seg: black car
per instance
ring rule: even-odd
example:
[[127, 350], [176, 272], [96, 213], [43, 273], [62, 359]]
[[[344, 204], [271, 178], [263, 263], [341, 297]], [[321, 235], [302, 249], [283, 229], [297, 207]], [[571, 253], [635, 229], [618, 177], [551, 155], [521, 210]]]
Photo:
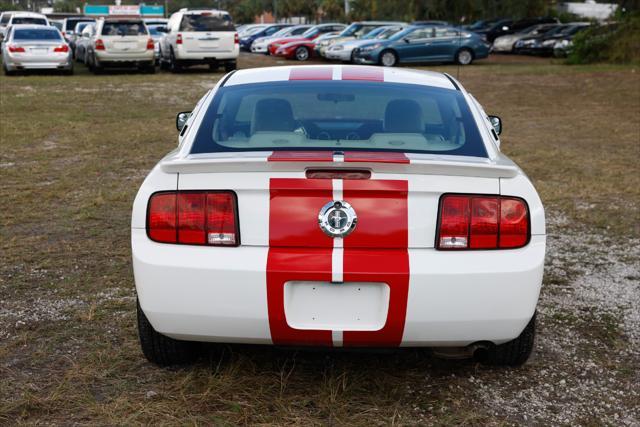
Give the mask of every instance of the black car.
[[525, 38], [518, 41], [514, 46], [514, 53], [537, 55], [540, 56], [549, 56], [553, 54], [555, 44], [560, 40], [571, 37], [577, 33], [586, 29], [589, 27], [589, 23], [575, 23], [571, 24], [562, 25], [557, 28], [539, 36]]
[[515, 21], [514, 20], [506, 19], [496, 21], [489, 27], [476, 31], [482, 37], [489, 42], [492, 43], [496, 38], [504, 35], [516, 33], [534, 25], [543, 24], [558, 23], [557, 18], [547, 17], [536, 17], [534, 18], [527, 18]]

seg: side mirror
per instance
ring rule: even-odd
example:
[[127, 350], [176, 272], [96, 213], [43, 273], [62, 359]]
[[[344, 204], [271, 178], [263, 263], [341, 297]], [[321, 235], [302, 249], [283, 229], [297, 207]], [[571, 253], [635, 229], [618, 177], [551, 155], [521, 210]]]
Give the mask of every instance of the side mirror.
[[406, 38], [403, 38], [403, 41], [406, 43], [410, 43], [410, 39]]
[[490, 122], [493, 128], [497, 135], [500, 135], [502, 132], [502, 121], [500, 117], [496, 116], [488, 116]]
[[189, 112], [181, 112], [177, 114], [176, 119], [176, 127], [179, 132], [183, 129], [191, 114], [190, 110]]

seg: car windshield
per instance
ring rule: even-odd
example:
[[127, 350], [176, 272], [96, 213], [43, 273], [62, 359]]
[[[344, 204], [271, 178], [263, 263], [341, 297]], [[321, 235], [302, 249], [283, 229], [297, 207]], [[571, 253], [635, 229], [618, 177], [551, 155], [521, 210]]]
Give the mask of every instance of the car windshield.
[[102, 31], [101, 35], [112, 36], [129, 36], [146, 35], [147, 31], [142, 21], [129, 21], [127, 22], [105, 22]]
[[77, 19], [68, 19], [66, 22], [65, 31], [70, 32], [68, 31], [73, 31], [78, 23], [82, 22], [83, 23], [95, 22], [94, 20], [90, 19], [83, 20]]
[[353, 23], [343, 30], [339, 35], [341, 37], [348, 37], [353, 35], [364, 26], [361, 24], [357, 24]]
[[399, 28], [388, 28], [375, 37], [374, 38], [383, 40], [388, 39], [403, 29]]
[[83, 22], [77, 24], [74, 30], [75, 33], [81, 33], [82, 31], [90, 22]]
[[249, 84], [219, 88], [196, 136], [191, 153], [274, 150], [390, 151], [446, 154], [485, 157], [487, 155], [477, 127], [464, 97], [460, 91], [409, 84], [327, 80], [323, 81], [291, 81]]
[[302, 37], [307, 38], [311, 38], [316, 36], [320, 31], [320, 29], [316, 27], [313, 27], [309, 29], [302, 34]]
[[13, 26], [14, 25], [21, 24], [42, 25], [47, 25], [47, 20], [43, 18], [29, 17], [14, 17], [12, 21]]
[[224, 13], [220, 14], [208, 13], [203, 13], [199, 14], [188, 14], [184, 15], [180, 24], [180, 31], [193, 32], [220, 31], [235, 31], [235, 27], [233, 23], [230, 15]]
[[376, 28], [372, 30], [360, 38], [363, 40], [373, 39], [378, 38], [379, 34], [380, 34], [388, 30], [388, 28], [384, 27], [379, 27], [381, 28]]
[[160, 36], [163, 34], [157, 29], [163, 27], [163, 25], [151, 25], [153, 26], [148, 26], [148, 28], [150, 35], [155, 36]]
[[61, 34], [57, 30], [53, 29], [17, 29], [14, 31], [13, 38], [15, 40], [62, 40]]

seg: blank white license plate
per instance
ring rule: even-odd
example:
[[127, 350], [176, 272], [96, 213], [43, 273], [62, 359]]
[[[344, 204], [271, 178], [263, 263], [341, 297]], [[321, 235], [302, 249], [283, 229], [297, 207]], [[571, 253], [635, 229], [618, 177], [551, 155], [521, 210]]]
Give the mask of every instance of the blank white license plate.
[[284, 294], [284, 305], [287, 324], [294, 329], [311, 330], [356, 331], [374, 331], [382, 329], [386, 322], [389, 303], [389, 286], [385, 283], [342, 283], [338, 284], [327, 282], [309, 282], [293, 281], [285, 283]]
[[115, 49], [124, 50], [130, 50], [136, 47], [137, 43], [133, 42], [116, 42], [114, 43], [114, 47]]

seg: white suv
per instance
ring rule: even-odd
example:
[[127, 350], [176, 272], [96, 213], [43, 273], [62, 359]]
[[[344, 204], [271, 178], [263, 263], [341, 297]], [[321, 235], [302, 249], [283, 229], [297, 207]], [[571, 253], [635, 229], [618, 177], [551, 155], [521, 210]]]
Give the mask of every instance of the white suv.
[[223, 64], [226, 71], [235, 70], [239, 53], [239, 40], [231, 16], [225, 11], [209, 9], [205, 10], [191, 10], [183, 9], [171, 15], [166, 28], [166, 33], [160, 41], [160, 64], [162, 68], [168, 68], [177, 73], [185, 66], [203, 64], [208, 64], [212, 70]]
[[155, 72], [155, 64], [154, 43], [144, 22], [138, 18], [106, 18], [97, 20], [94, 33], [86, 49], [86, 64], [94, 73], [99, 73], [106, 67], [135, 67], [143, 71], [151, 73]]

